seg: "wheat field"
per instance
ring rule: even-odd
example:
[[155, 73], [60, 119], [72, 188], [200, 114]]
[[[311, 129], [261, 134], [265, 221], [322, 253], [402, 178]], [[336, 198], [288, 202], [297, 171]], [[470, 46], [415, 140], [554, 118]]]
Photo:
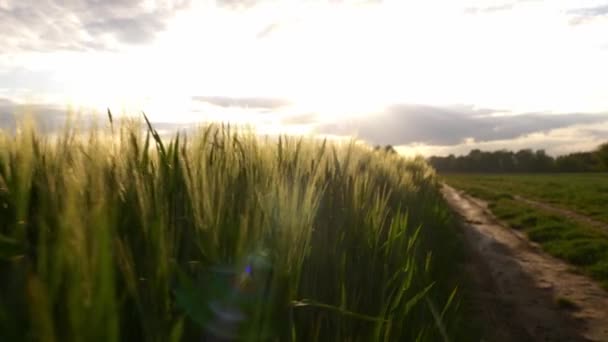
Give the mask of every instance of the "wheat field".
[[427, 341], [448, 340], [460, 332], [459, 296], [454, 278], [454, 249], [450, 247], [452, 218], [437, 191], [438, 183], [434, 172], [423, 159], [407, 159], [355, 142], [334, 142], [311, 138], [258, 136], [250, 130], [224, 125], [205, 125], [194, 131], [162, 137], [147, 120], [113, 120], [85, 130], [69, 125], [58, 135], [39, 134], [31, 124], [23, 123], [15, 133], [0, 133], [0, 341], [225, 341]]

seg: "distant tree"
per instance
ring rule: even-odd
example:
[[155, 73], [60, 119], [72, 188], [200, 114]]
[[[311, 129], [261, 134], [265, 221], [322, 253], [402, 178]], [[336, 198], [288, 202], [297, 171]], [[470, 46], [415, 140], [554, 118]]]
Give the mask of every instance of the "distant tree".
[[599, 146], [595, 152], [599, 161], [599, 162], [604, 170], [608, 170], [608, 142], [606, 142]]
[[515, 155], [517, 163], [516, 166], [518, 171], [523, 172], [531, 172], [534, 168], [534, 152], [530, 149], [524, 149], [519, 151], [515, 154]]
[[391, 154], [396, 154], [397, 152], [392, 145], [387, 145], [384, 147], [384, 151]]
[[534, 167], [534, 171], [539, 172], [548, 172], [553, 171], [555, 162], [553, 158], [547, 155], [545, 151], [543, 150], [537, 150], [535, 154]]
[[381, 151], [392, 154], [396, 154], [397, 152], [392, 145], [386, 145], [383, 147], [380, 145], [375, 145], [374, 148], [375, 151]]
[[572, 153], [564, 156], [559, 156], [556, 160], [556, 167], [559, 172], [584, 172], [586, 168], [585, 165], [584, 159], [580, 154], [576, 154]]
[[499, 172], [512, 172], [516, 171], [516, 159], [513, 152], [505, 150], [495, 151], [494, 153]]
[[465, 156], [429, 157], [428, 162], [440, 172], [480, 172], [484, 173], [491, 172], [589, 172], [608, 171], [608, 141], [592, 152], [578, 152], [553, 158], [543, 150], [524, 149], [515, 153], [507, 150], [488, 152], [477, 149], [472, 150]]

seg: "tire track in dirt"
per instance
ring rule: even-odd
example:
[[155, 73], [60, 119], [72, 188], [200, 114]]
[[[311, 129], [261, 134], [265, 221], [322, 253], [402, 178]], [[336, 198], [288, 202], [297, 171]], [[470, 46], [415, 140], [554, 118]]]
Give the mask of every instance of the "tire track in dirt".
[[[584, 276], [570, 272], [572, 267], [566, 263], [546, 254], [537, 246], [528, 241], [523, 234], [501, 225], [495, 217], [488, 213], [484, 202], [467, 196], [445, 184], [442, 188], [443, 195], [454, 211], [464, 218], [463, 231], [468, 247], [473, 257], [468, 266], [480, 290], [473, 300], [483, 314], [482, 320], [491, 327], [485, 327], [491, 336], [485, 337], [492, 341], [608, 341], [608, 294], [594, 281]], [[576, 306], [570, 309], [560, 308], [557, 298], [565, 298]]]

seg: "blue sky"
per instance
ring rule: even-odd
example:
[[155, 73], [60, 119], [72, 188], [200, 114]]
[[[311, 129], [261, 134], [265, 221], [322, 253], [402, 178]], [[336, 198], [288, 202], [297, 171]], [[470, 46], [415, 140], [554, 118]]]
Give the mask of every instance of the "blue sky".
[[110, 107], [115, 112], [139, 113], [143, 109], [157, 122], [172, 126], [207, 121], [228, 121], [254, 125], [262, 133], [312, 134], [343, 137], [354, 136], [374, 144], [394, 144], [404, 153], [442, 154], [467, 152], [470, 148], [543, 148], [554, 154], [593, 148], [608, 137], [608, 1], [398, 1], [279, 1], [231, 0], [216, 1], [78, 0], [0, 0], [0, 124], [10, 125], [12, 116], [32, 110], [49, 122], [61, 120], [68, 105], [88, 113]]

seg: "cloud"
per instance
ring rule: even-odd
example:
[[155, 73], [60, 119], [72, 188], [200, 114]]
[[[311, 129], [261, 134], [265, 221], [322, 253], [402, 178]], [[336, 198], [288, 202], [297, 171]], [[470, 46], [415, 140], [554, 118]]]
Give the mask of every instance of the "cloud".
[[608, 16], [608, 4], [605, 5], [587, 8], [583, 8], [573, 9], [567, 12], [569, 14], [574, 17], [570, 20], [570, 25], [577, 25], [585, 23], [597, 18], [604, 17]]
[[504, 3], [504, 4], [482, 7], [471, 7], [465, 8], [464, 12], [467, 14], [478, 14], [493, 13], [502, 11], [506, 11], [512, 9], [515, 5], [515, 3]]
[[[284, 100], [269, 98], [244, 98], [198, 97], [197, 101], [211, 105], [216, 116], [199, 115], [199, 120], [186, 122], [172, 121], [164, 116], [150, 116], [155, 128], [164, 135], [174, 134], [177, 130], [191, 132], [199, 124], [234, 119], [241, 124], [251, 124], [263, 132], [310, 132], [324, 136], [341, 137], [354, 136], [371, 144], [390, 144], [407, 154], [418, 153], [428, 155], [466, 154], [472, 149], [479, 148], [485, 150], [507, 149], [516, 150], [525, 148], [544, 149], [554, 155], [592, 149], [608, 139], [608, 114], [563, 114], [533, 113], [514, 115], [504, 111], [489, 109], [479, 109], [469, 106], [438, 107], [419, 105], [394, 105], [379, 113], [348, 119], [324, 116], [314, 112], [299, 112], [293, 107], [281, 108]], [[51, 133], [62, 131], [69, 112], [62, 107], [43, 104], [23, 105], [6, 98], [0, 98], [0, 129], [13, 132], [19, 119], [26, 113], [33, 118], [42, 132]], [[106, 119], [105, 114], [93, 115], [83, 112], [79, 120], [86, 127], [95, 121], [102, 124]], [[267, 107], [263, 112], [255, 109], [251, 105]]]
[[426, 156], [436, 155], [437, 156], [447, 156], [448, 154], [463, 155], [467, 154], [474, 149], [479, 149], [485, 151], [507, 150], [516, 151], [523, 149], [541, 149], [554, 156], [583, 151], [591, 151], [608, 140], [608, 120], [606, 121], [590, 124], [579, 124], [567, 127], [550, 130], [546, 132], [540, 132], [526, 135], [512, 139], [507, 139], [479, 142], [471, 140], [455, 145], [438, 145], [412, 144], [395, 147], [399, 152], [408, 155], [420, 154]]
[[[507, 11], [515, 9], [521, 5], [524, 5], [532, 3], [538, 3], [543, 1], [541, 0], [508, 0], [504, 1], [495, 1], [490, 5], [486, 5], [493, 2], [486, 1], [484, 5], [479, 5], [467, 7], [463, 10], [467, 14], [490, 14], [500, 12]], [[480, 1], [479, 4], [484, 3], [483, 1]]]
[[571, 10], [568, 12], [571, 14], [586, 16], [601, 16], [608, 15], [608, 4], [604, 5], [590, 8], [583, 8]]
[[256, 38], [258, 39], [262, 39], [267, 37], [273, 34], [273, 33], [281, 28], [282, 24], [278, 22], [274, 22], [274, 23], [269, 24], [262, 29], [256, 34]]
[[36, 0], [10, 0], [4, 5], [0, 5], [0, 43], [4, 52], [27, 51], [81, 50], [104, 49], [111, 49], [115, 43], [138, 44], [149, 42], [159, 32], [165, 28], [165, 24], [176, 12], [189, 6], [190, 0], [150, 2], [141, 0], [82, 0], [68, 1], [52, 0], [43, 2]]
[[[138, 44], [148, 42], [154, 38], [155, 33], [164, 29], [164, 23], [153, 15], [143, 15], [137, 18], [115, 18], [93, 22], [87, 25], [86, 26], [87, 31], [96, 35], [99, 35], [109, 33], [113, 34], [121, 41], [131, 44]], [[146, 16], [149, 20], [144, 20]]]
[[608, 114], [564, 114], [534, 113], [515, 115], [493, 115], [501, 111], [486, 109], [478, 109], [468, 106], [463, 106], [447, 108], [417, 105], [395, 105], [378, 114], [362, 117], [345, 122], [337, 122], [319, 125], [315, 132], [323, 134], [354, 135], [373, 144], [382, 144], [403, 145], [415, 143], [420, 143], [432, 145], [451, 145], [458, 144], [467, 139], [471, 138], [477, 141], [487, 141], [513, 139], [528, 134], [547, 131], [579, 124], [602, 122], [608, 120]]
[[60, 86], [60, 82], [55, 79], [51, 71], [36, 71], [30, 70], [24, 67], [16, 67], [14, 68], [9, 68], [5, 70], [0, 69], [0, 87], [13, 90], [20, 89], [31, 89], [36, 88], [45, 91], [51, 91], [55, 88]]
[[285, 115], [281, 120], [281, 125], [308, 125], [317, 124], [319, 120], [318, 114], [314, 113], [302, 113], [304, 114]]
[[255, 6], [264, 1], [258, 0], [216, 0], [216, 5], [220, 6], [221, 7], [227, 7], [233, 9], [246, 9]]
[[33, 119], [38, 129], [42, 132], [48, 133], [56, 131], [62, 127], [67, 117], [68, 113], [65, 109], [61, 109], [56, 106], [42, 104], [22, 105], [5, 98], [0, 98], [0, 130], [14, 132], [16, 128], [18, 121], [26, 117]]
[[0, 98], [0, 110], [4, 107], [10, 107], [14, 105], [14, 104], [15, 103], [10, 100], [4, 98]]
[[235, 97], [213, 96], [195, 96], [191, 98], [195, 101], [204, 102], [217, 106], [224, 107], [239, 107], [255, 109], [278, 109], [278, 108], [287, 106], [291, 103], [284, 99], [278, 98], [256, 97]]
[[[92, 127], [101, 127], [108, 122], [108, 120], [105, 112], [101, 113], [90, 109], [77, 110], [77, 111], [60, 106], [42, 103], [28, 104], [21, 104], [5, 98], [0, 98], [0, 131], [14, 133], [18, 124], [25, 120], [33, 120], [37, 130], [42, 133], [47, 134], [51, 134], [62, 132], [65, 128], [66, 123], [70, 120], [71, 124], [86, 130]], [[161, 120], [155, 120], [154, 117], [150, 117], [153, 125], [162, 135], [169, 136], [174, 134], [179, 131], [186, 132], [195, 132], [198, 124], [173, 122]], [[129, 118], [139, 119], [143, 129], [147, 129], [141, 116], [135, 116], [129, 115], [125, 116]], [[113, 115], [115, 120], [120, 117], [125, 117], [123, 114], [114, 112]]]

